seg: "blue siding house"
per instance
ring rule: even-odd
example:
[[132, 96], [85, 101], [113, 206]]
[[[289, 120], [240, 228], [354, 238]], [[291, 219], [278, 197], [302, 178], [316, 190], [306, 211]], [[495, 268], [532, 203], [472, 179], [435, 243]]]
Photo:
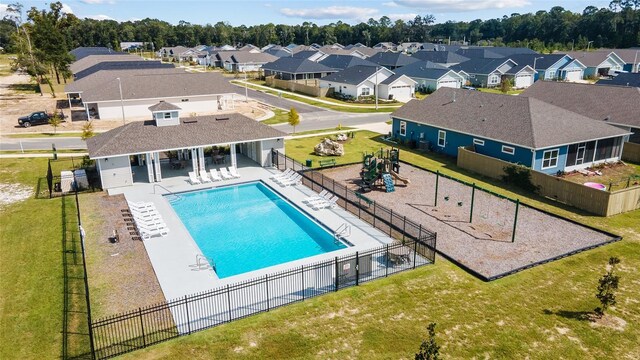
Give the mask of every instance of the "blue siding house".
[[607, 161], [618, 161], [622, 153], [623, 139], [630, 132], [558, 107], [533, 98], [485, 93], [461, 89], [441, 88], [422, 101], [412, 100], [392, 114], [392, 136], [403, 142], [425, 145], [432, 151], [456, 157], [459, 147], [473, 145], [477, 153], [526, 166], [538, 171], [553, 174], [559, 171], [570, 171], [588, 167], [596, 163]]

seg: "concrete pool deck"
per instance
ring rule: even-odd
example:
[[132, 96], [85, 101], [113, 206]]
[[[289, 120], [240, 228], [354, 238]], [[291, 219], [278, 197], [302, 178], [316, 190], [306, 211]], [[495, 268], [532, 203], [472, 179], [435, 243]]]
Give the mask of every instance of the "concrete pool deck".
[[[161, 183], [147, 183], [139, 182], [129, 187], [109, 190], [109, 194], [123, 194], [128, 201], [136, 201], [153, 202], [169, 229], [169, 234], [165, 237], [153, 237], [143, 242], [165, 297], [168, 301], [189, 295], [256, 278], [269, 274], [347, 255], [372, 249], [393, 242], [393, 239], [362, 221], [352, 214], [339, 207], [315, 211], [301, 202], [304, 198], [317, 194], [305, 186], [282, 187], [270, 180], [271, 176], [281, 172], [273, 168], [263, 168], [245, 158], [239, 158], [238, 168], [241, 178], [197, 185], [191, 185], [188, 181], [187, 170], [175, 173], [170, 177], [165, 177]], [[197, 267], [197, 257], [203, 255], [167, 199], [167, 194], [215, 188], [254, 181], [262, 181], [277, 193], [296, 205], [308, 215], [332, 230], [336, 230], [345, 223], [351, 225], [351, 235], [346, 238], [353, 246], [327, 253], [301, 259], [221, 279], [217, 275], [210, 267]], [[165, 176], [171, 174], [164, 172]]]

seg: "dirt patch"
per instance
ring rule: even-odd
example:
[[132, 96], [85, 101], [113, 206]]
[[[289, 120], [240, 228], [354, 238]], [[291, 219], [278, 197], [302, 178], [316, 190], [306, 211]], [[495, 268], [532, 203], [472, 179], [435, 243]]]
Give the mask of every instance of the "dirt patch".
[[[89, 281], [91, 288], [92, 313], [97, 318], [163, 302], [165, 299], [142, 241], [138, 240], [135, 232], [128, 225], [123, 210], [128, 209], [124, 195], [109, 196], [105, 193], [87, 195], [93, 197], [93, 206], [83, 206], [83, 219], [87, 232], [87, 254]], [[120, 239], [116, 243], [112, 237], [114, 229], [118, 232]]]
[[[487, 278], [493, 277], [552, 259], [613, 240], [611, 236], [525, 206], [519, 206], [515, 234], [513, 238], [516, 203], [497, 197], [480, 190], [473, 191], [472, 187], [443, 177], [438, 178], [437, 206], [435, 190], [436, 175], [406, 164], [401, 164], [401, 176], [409, 178], [412, 183], [404, 187], [401, 183], [396, 184], [394, 192], [386, 193], [382, 185], [364, 195], [421, 225], [425, 228], [437, 233], [437, 249], [460, 264]], [[344, 184], [352, 190], [358, 190], [361, 165], [355, 165], [325, 170], [324, 174]], [[474, 205], [471, 213], [472, 200]]]
[[0, 183], [0, 209], [1, 209], [8, 205], [18, 202], [23, 201], [29, 198], [33, 195], [33, 191], [31, 187], [25, 186], [17, 183], [13, 184]]
[[591, 327], [602, 327], [607, 328], [618, 331], [624, 331], [627, 323], [624, 319], [609, 314], [605, 314], [604, 316], [600, 318], [594, 317], [590, 323]]

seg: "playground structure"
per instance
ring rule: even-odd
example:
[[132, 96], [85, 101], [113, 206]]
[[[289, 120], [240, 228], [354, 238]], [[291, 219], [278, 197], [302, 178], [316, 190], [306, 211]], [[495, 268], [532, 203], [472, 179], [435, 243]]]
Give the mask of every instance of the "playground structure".
[[397, 182], [402, 182], [405, 186], [411, 183], [409, 179], [399, 175], [400, 170], [399, 157], [400, 150], [396, 148], [387, 149], [387, 150], [381, 148], [379, 152], [375, 153], [363, 153], [363, 165], [360, 174], [361, 179], [360, 186], [360, 191], [365, 192], [371, 191], [376, 186], [384, 186], [386, 192], [394, 192]]

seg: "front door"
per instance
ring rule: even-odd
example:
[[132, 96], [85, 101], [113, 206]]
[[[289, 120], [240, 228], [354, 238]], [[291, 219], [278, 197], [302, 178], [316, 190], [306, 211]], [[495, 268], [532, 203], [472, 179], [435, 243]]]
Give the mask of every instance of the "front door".
[[579, 143], [578, 146], [576, 156], [576, 165], [580, 165], [584, 163], [584, 159], [586, 150], [586, 143]]

